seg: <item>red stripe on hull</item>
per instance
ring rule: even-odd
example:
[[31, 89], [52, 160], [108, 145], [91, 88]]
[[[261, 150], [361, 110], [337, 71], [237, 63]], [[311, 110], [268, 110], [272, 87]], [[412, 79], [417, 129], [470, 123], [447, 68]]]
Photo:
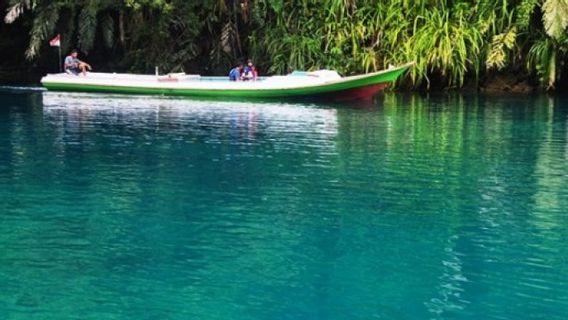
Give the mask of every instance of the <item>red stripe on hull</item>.
[[331, 93], [319, 95], [319, 98], [323, 98], [336, 101], [357, 100], [371, 100], [375, 95], [386, 87], [387, 87], [388, 83], [384, 83], [380, 84], [375, 84], [357, 88], [349, 89], [338, 91]]

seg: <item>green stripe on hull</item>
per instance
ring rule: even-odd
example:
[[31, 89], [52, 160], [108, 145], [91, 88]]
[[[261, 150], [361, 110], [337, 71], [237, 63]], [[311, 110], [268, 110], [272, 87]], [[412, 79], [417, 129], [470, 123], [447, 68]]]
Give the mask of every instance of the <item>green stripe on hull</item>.
[[242, 89], [238, 90], [224, 89], [208, 89], [174, 88], [162, 88], [123, 86], [110, 85], [76, 84], [52, 82], [47, 82], [42, 84], [49, 90], [83, 92], [100, 92], [111, 93], [167, 95], [189, 96], [212, 97], [232, 97], [265, 98], [302, 97], [330, 94], [339, 91], [362, 87], [375, 84], [389, 83], [395, 81], [410, 66], [408, 65], [402, 67], [377, 74], [372, 76], [353, 79], [352, 80], [316, 86], [312, 86], [296, 88], [274, 89]]

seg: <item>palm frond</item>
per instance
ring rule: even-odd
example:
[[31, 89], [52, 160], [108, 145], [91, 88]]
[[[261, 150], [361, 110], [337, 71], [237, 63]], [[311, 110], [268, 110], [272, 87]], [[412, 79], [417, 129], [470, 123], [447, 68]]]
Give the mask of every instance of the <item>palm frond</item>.
[[30, 42], [25, 54], [27, 59], [31, 60], [35, 58], [39, 55], [39, 50], [41, 46], [53, 33], [60, 14], [58, 5], [55, 3], [51, 3], [45, 7], [41, 6], [34, 8], [36, 15], [30, 33]]
[[551, 37], [557, 39], [561, 37], [563, 32], [568, 25], [568, 0], [547, 0], [542, 4], [543, 16], [543, 21], [546, 33]]
[[88, 53], [93, 47], [94, 43], [97, 26], [97, 10], [94, 4], [92, 2], [81, 10], [79, 17], [78, 42], [79, 47], [84, 53]]
[[107, 14], [102, 18], [101, 23], [101, 29], [103, 41], [106, 47], [108, 48], [112, 48], [114, 43], [115, 35], [115, 30], [114, 26], [115, 26], [114, 20], [111, 15]]
[[548, 89], [553, 89], [556, 81], [556, 65], [557, 63], [556, 58], [557, 54], [552, 39], [548, 37], [543, 36], [533, 44], [529, 51], [527, 59], [527, 67], [530, 72], [535, 72], [539, 77], [541, 85]]
[[25, 10], [29, 10], [34, 9], [38, 1], [30, 0], [14, 0], [9, 2], [8, 6], [7, 13], [4, 19], [5, 23], [9, 24], [13, 22], [23, 14]]
[[234, 52], [234, 42], [236, 37], [238, 36], [234, 27], [234, 23], [228, 22], [224, 24], [221, 34], [220, 39], [220, 41], [222, 50], [227, 54], [233, 54]]
[[527, 29], [530, 24], [531, 15], [532, 15], [535, 9], [539, 6], [540, 2], [539, 0], [523, 0], [516, 8], [516, 23], [518, 27], [522, 30]]
[[516, 28], [514, 27], [504, 33], [494, 35], [491, 43], [489, 47], [489, 52], [486, 61], [486, 65], [488, 69], [494, 68], [501, 69], [505, 67], [507, 60], [507, 50], [513, 49], [515, 45], [517, 35]]
[[5, 18], [4, 16], [4, 21], [7, 25], [13, 22], [19, 17], [23, 14], [25, 7], [23, 2], [21, 2], [13, 5], [7, 9], [7, 12]]

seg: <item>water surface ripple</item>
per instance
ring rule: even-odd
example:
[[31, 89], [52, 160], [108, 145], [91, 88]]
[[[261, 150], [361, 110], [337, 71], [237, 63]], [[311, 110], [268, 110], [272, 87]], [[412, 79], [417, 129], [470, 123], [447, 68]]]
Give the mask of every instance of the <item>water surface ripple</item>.
[[0, 91], [0, 319], [568, 319], [568, 99], [547, 97], [419, 96], [385, 95], [376, 105], [198, 101], [157, 97]]

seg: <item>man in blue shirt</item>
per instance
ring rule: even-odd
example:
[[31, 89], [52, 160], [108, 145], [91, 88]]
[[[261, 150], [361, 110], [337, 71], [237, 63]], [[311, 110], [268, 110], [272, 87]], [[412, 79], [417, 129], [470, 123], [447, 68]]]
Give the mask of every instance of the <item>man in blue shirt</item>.
[[72, 50], [69, 56], [66, 57], [64, 63], [65, 72], [77, 75], [81, 73], [86, 76], [86, 70], [92, 70], [91, 66], [87, 63], [82, 61], [77, 58], [78, 54], [78, 50]]
[[243, 65], [242, 63], [238, 63], [236, 67], [231, 70], [229, 74], [229, 80], [232, 81], [238, 81], [242, 80], [241, 77], [241, 73], [243, 69]]

